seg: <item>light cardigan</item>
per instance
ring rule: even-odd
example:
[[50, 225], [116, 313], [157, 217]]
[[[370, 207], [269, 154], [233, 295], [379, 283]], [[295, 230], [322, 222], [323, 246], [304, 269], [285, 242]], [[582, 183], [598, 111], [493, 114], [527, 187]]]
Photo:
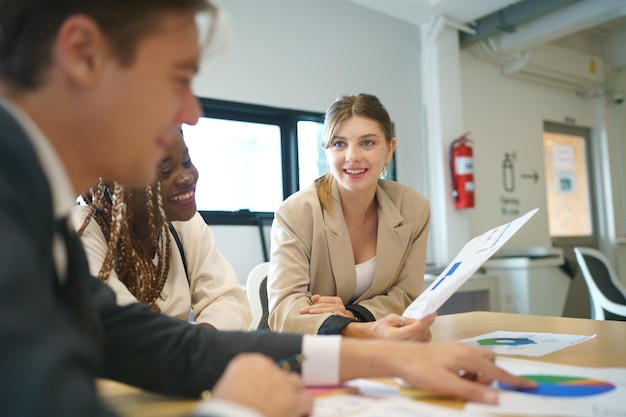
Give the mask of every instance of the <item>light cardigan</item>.
[[[216, 247], [214, 234], [197, 211], [192, 220], [181, 222], [172, 222], [180, 238], [187, 263], [189, 282], [186, 276], [180, 252], [169, 230], [172, 252], [168, 277], [160, 296], [156, 302], [163, 314], [187, 321], [192, 308], [196, 323], [207, 323], [221, 330], [248, 330], [251, 319], [249, 303], [232, 267]], [[104, 235], [96, 220], [91, 220], [81, 238], [86, 251], [92, 275], [97, 276], [99, 272], [107, 250], [107, 243]], [[125, 305], [138, 301], [117, 276], [113, 269], [106, 283], [115, 291], [118, 305]], [[85, 206], [75, 206], [72, 213], [72, 223], [77, 230], [82, 224], [89, 209]]]
[[310, 299], [313, 294], [320, 294], [324, 296], [339, 296], [345, 305], [356, 304], [358, 311], [364, 309], [376, 320], [392, 313], [400, 314], [422, 292], [424, 279], [426, 254], [430, 217], [430, 211], [427, 199], [411, 188], [393, 181], [379, 180], [376, 195], [378, 206], [378, 221], [375, 277], [371, 286], [356, 300], [352, 299], [356, 285], [356, 271], [350, 238], [343, 216], [338, 186], [333, 181], [331, 212], [323, 211], [315, 187], [311, 186], [289, 197], [277, 209], [272, 227], [271, 254], [268, 283], [269, 326], [274, 331], [317, 333], [331, 313], [308, 315], [300, 315], [299, 310], [312, 304]]

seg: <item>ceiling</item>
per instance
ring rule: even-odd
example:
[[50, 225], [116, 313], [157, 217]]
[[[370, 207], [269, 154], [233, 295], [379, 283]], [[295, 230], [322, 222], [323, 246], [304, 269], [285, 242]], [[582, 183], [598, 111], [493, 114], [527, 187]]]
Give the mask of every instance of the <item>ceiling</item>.
[[434, 16], [443, 15], [454, 19], [462, 23], [470, 22], [515, 3], [520, 0], [403, 0], [347, 0], [349, 1], [408, 22], [418, 24], [423, 22]]
[[[563, 45], [581, 45], [580, 39], [586, 36], [592, 38], [604, 37], [606, 41], [617, 32], [626, 33], [626, 0], [345, 0], [413, 24], [420, 24], [433, 17], [442, 15], [459, 23], [477, 28], [480, 35], [480, 28], [485, 26], [489, 18], [501, 16], [508, 12], [515, 12], [507, 15], [520, 20], [511, 25], [508, 31], [502, 29], [502, 16], [497, 27], [491, 20], [493, 33], [487, 35], [500, 37], [499, 41], [508, 48], [521, 50], [533, 46], [557, 41]], [[586, 53], [592, 53], [598, 47], [589, 41]], [[622, 34], [619, 43], [624, 39]], [[477, 21], [482, 24], [476, 25]]]

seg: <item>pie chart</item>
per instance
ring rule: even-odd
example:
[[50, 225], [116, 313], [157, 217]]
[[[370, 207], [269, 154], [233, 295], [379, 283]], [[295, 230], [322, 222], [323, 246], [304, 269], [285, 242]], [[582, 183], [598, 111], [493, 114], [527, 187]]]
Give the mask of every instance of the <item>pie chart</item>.
[[529, 394], [546, 396], [567, 397], [579, 397], [596, 395], [611, 391], [615, 389], [615, 385], [609, 382], [592, 378], [551, 375], [519, 375], [521, 377], [535, 381], [539, 384], [536, 389], [519, 389], [503, 384], [499, 383], [500, 388], [511, 391], [521, 392]]
[[481, 339], [476, 342], [481, 346], [517, 346], [531, 344], [536, 344], [536, 342], [528, 338], [520, 337], [512, 338], [508, 338], [498, 337], [496, 338], [491, 338]]

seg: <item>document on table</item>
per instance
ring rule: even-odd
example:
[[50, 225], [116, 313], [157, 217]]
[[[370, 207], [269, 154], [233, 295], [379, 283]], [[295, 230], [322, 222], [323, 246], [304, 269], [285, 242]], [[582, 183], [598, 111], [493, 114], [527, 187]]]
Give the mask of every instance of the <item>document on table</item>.
[[538, 357], [590, 340], [597, 336], [594, 334], [589, 336], [583, 335], [558, 334], [552, 333], [521, 332], [497, 331], [470, 338], [464, 339], [458, 342], [465, 344], [490, 348], [497, 354], [520, 355]]
[[367, 397], [352, 395], [318, 398], [314, 403], [314, 409], [311, 417], [426, 417], [452, 417], [473, 415], [471, 413], [451, 408], [434, 405], [409, 399], [400, 397], [388, 397], [380, 399], [375, 399]]
[[424, 290], [420, 296], [410, 304], [404, 312], [402, 316], [420, 319], [437, 311], [465, 281], [469, 278], [527, 222], [539, 209], [535, 208], [515, 220], [490, 230], [470, 240], [436, 280], [430, 286]]
[[501, 415], [516, 414], [549, 416], [598, 417], [626, 416], [626, 368], [599, 368], [570, 366], [505, 357], [497, 357], [496, 364], [511, 373], [533, 379], [539, 383], [538, 389], [526, 392], [513, 390], [501, 386], [498, 405], [489, 405], [470, 402], [466, 404], [465, 410], [472, 413]]

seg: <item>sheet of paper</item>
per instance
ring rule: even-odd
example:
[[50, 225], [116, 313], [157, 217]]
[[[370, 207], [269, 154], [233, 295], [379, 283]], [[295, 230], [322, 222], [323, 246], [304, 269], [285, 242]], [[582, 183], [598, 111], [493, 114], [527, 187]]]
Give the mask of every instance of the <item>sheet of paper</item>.
[[419, 319], [437, 311], [458, 289], [465, 281], [469, 278], [526, 223], [539, 209], [536, 208], [508, 223], [490, 230], [470, 240], [461, 250], [453, 260], [431, 285], [423, 291], [421, 295], [409, 305], [403, 314], [404, 316]]
[[414, 399], [427, 399], [448, 398], [432, 392], [410, 387], [407, 383], [400, 378], [393, 378], [373, 379], [359, 378], [347, 382], [346, 385], [357, 388], [360, 394], [371, 397], [397, 397], [399, 396]]
[[591, 336], [547, 333], [498, 331], [458, 341], [465, 344], [490, 348], [497, 354], [521, 355], [538, 357], [590, 340], [596, 337], [595, 334]]
[[356, 387], [345, 385], [340, 385], [338, 386], [315, 386], [306, 388], [308, 393], [315, 397], [328, 396], [333, 395], [337, 395], [352, 394], [359, 393], [359, 389]]
[[342, 415], [349, 415], [349, 413], [355, 412], [373, 407], [380, 399], [358, 395], [350, 394], [345, 395], [320, 397], [315, 399], [313, 411], [311, 417], [328, 417]]
[[[346, 404], [356, 405], [358, 401], [358, 396], [349, 395], [351, 396], [344, 396], [316, 399], [313, 413], [311, 417], [446, 417], [471, 416], [470, 412], [425, 403], [400, 397], [392, 397], [376, 400], [372, 400], [365, 397], [360, 397], [363, 403], [355, 407], [347, 407]], [[341, 398], [343, 397], [355, 397], [353, 398]]]
[[499, 357], [496, 363], [501, 367], [516, 375], [537, 375], [549, 382], [549, 386], [554, 386], [553, 392], [561, 395], [542, 395], [504, 390], [500, 390], [499, 404], [494, 406], [475, 403], [467, 403], [465, 410], [476, 413], [528, 415], [586, 417], [609, 417], [626, 416], [626, 368], [599, 368], [567, 366], [513, 358]]
[[374, 379], [358, 378], [346, 382], [346, 385], [357, 388], [359, 392], [363, 395], [371, 397], [391, 397], [399, 395], [401, 387], [400, 381], [393, 379], [389, 381], [381, 381]]

